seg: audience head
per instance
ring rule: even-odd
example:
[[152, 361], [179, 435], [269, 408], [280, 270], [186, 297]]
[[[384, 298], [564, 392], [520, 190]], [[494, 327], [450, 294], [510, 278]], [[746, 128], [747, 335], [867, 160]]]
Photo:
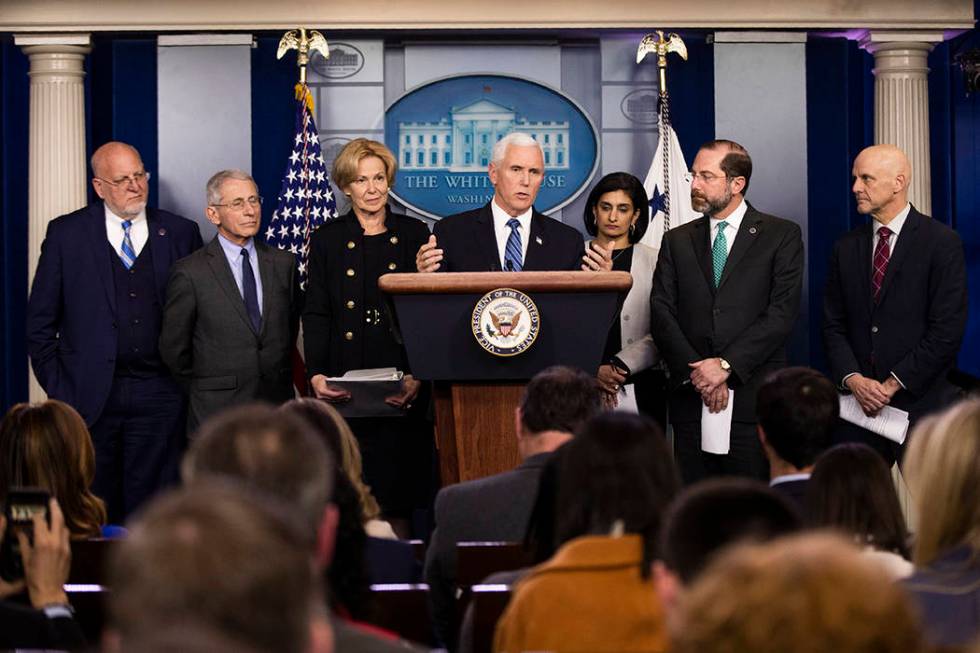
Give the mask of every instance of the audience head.
[[93, 444], [84, 420], [71, 406], [56, 400], [48, 400], [37, 404], [18, 403], [9, 409], [0, 425], [0, 507], [5, 503], [8, 490], [13, 487], [38, 487], [48, 491], [60, 504], [69, 532], [76, 537], [97, 537], [107, 518], [105, 504], [89, 490], [95, 476], [95, 457]]
[[516, 413], [516, 427], [522, 457], [553, 450], [582, 428], [586, 421], [602, 409], [601, 396], [595, 377], [575, 368], [563, 366], [552, 366], [536, 374], [526, 386]]
[[308, 421], [325, 443], [340, 471], [344, 472], [357, 493], [364, 521], [377, 518], [380, 514], [380, 508], [370, 489], [363, 481], [363, 468], [362, 455], [356, 438], [343, 416], [327, 402], [311, 398], [302, 398], [289, 401], [278, 409], [283, 412], [296, 415]]
[[584, 426], [580, 434], [562, 448], [559, 464], [556, 540], [563, 543], [582, 535], [607, 535], [617, 531], [641, 535], [644, 543], [643, 576], [647, 576], [657, 548], [657, 539], [662, 517], [680, 487], [679, 477], [665, 438], [658, 425], [647, 417], [623, 412], [605, 412], [595, 416]]
[[807, 485], [806, 512], [812, 525], [819, 528], [839, 529], [861, 546], [869, 545], [877, 549], [893, 552], [908, 557], [907, 530], [890, 471], [881, 456], [867, 445], [856, 443], [849, 443], [832, 447], [819, 458]]
[[[360, 479], [361, 461], [359, 449], [350, 428], [339, 413], [325, 402], [314, 399], [298, 399], [288, 402], [279, 408], [280, 413], [296, 416], [309, 422], [329, 450], [338, 465], [334, 474], [333, 502], [338, 512], [333, 557], [326, 572], [330, 605], [337, 610], [343, 610], [356, 619], [362, 619], [370, 613], [370, 581], [366, 558], [367, 533], [364, 526], [367, 519], [377, 517], [380, 511], [376, 502]], [[345, 469], [340, 468], [341, 461], [346, 465]]]
[[726, 553], [707, 568], [685, 595], [677, 621], [672, 623], [674, 653], [863, 653], [917, 653], [923, 646], [918, 619], [904, 590], [894, 583], [878, 565], [862, 556], [856, 548], [834, 536], [811, 534], [790, 537], [764, 545], [744, 545]]
[[306, 650], [317, 604], [321, 600], [312, 571], [308, 530], [289, 505], [236, 482], [211, 480], [161, 496], [138, 515], [110, 562], [110, 617], [124, 651], [129, 640], [144, 637], [149, 633], [186, 624], [199, 624], [256, 651], [299, 653]]
[[787, 500], [764, 484], [749, 479], [731, 478], [720, 478], [701, 482], [684, 490], [672, 505], [665, 518], [661, 538], [661, 554], [665, 567], [680, 579], [682, 584], [690, 585], [715, 557], [728, 547], [744, 542], [763, 543], [797, 531], [801, 526], [799, 517]]
[[190, 484], [213, 478], [233, 479], [260, 491], [278, 498], [299, 510], [309, 532], [317, 534], [317, 554], [325, 566], [332, 552], [334, 530], [336, 525], [336, 510], [331, 503], [334, 480], [334, 464], [326, 447], [307, 422], [299, 418], [281, 413], [269, 405], [255, 404], [231, 408], [209, 419], [200, 427], [183, 463], [184, 481]]
[[777, 371], [768, 376], [758, 392], [757, 403], [758, 430], [771, 465], [780, 460], [797, 470], [803, 470], [812, 466], [817, 458], [829, 445], [831, 432], [838, 418], [839, 412], [838, 394], [832, 383], [825, 376], [813, 369], [802, 367], [789, 367]]
[[976, 553], [980, 553], [980, 399], [974, 398], [956, 404], [940, 414], [923, 420], [912, 432], [903, 470], [918, 516], [913, 559], [917, 566], [928, 565], [941, 554], [956, 546], [966, 545]]
[[587, 200], [583, 215], [586, 232], [595, 238], [600, 232], [599, 213], [605, 215], [616, 213], [623, 223], [629, 224], [628, 239], [630, 243], [639, 242], [646, 231], [649, 221], [649, 203], [646, 192], [640, 180], [633, 175], [625, 172], [616, 172], [604, 176], [592, 190]]

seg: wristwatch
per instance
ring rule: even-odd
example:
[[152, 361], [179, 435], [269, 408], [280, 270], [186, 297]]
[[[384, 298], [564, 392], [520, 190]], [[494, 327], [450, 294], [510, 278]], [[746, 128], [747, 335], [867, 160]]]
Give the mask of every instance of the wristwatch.
[[719, 363], [722, 370], [729, 373], [731, 372], [731, 366], [729, 362], [725, 359], [719, 357]]

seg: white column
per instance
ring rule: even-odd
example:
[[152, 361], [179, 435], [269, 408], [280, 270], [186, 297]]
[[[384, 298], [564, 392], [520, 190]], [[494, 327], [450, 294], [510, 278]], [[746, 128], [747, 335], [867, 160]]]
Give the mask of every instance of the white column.
[[[28, 288], [32, 281], [48, 222], [59, 215], [76, 210], [86, 204], [86, 161], [84, 86], [84, 59], [90, 49], [90, 35], [17, 35], [15, 41], [30, 58], [29, 178]], [[37, 402], [46, 396], [31, 373], [30, 384], [30, 399]]]
[[931, 216], [931, 187], [927, 65], [927, 56], [935, 44], [943, 40], [942, 32], [869, 31], [862, 40], [862, 47], [874, 55], [875, 94], [875, 144], [894, 144], [906, 152], [912, 167], [912, 178], [908, 199], [922, 212]]

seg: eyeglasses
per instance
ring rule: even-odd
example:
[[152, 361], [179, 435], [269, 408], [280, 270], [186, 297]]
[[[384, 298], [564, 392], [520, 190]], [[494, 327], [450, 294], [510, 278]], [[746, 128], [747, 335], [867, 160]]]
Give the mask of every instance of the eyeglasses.
[[114, 180], [110, 180], [99, 177], [94, 177], [98, 180], [114, 187], [128, 187], [131, 183], [139, 186], [146, 182], [148, 182], [151, 177], [151, 173], [148, 171], [134, 173], [130, 176], [121, 177]]
[[259, 207], [263, 202], [263, 198], [260, 196], [251, 196], [246, 199], [244, 198], [238, 198], [229, 203], [221, 204], [210, 204], [214, 207], [225, 207], [230, 208], [236, 211], [240, 211], [244, 210], [246, 203], [253, 208]]
[[694, 179], [698, 179], [705, 184], [712, 184], [715, 180], [723, 178], [729, 179], [734, 178], [728, 175], [717, 175], [707, 172], [693, 173], [695, 172], [689, 172], [683, 177], [687, 183], [693, 183]]

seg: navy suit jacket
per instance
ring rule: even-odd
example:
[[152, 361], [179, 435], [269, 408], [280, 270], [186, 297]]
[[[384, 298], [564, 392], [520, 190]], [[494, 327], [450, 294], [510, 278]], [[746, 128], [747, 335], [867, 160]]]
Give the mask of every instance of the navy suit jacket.
[[[444, 253], [439, 271], [458, 272], [501, 271], [500, 256], [495, 235], [491, 205], [489, 203], [480, 208], [446, 217], [436, 223], [433, 229], [439, 247]], [[584, 239], [576, 229], [534, 210], [532, 214], [529, 241], [522, 269], [530, 271], [580, 270], [584, 251]]]
[[881, 381], [893, 372], [905, 387], [892, 398], [891, 405], [909, 412], [912, 421], [955, 400], [956, 389], [946, 378], [954, 364], [964, 333], [967, 314], [967, 288], [963, 245], [957, 233], [941, 223], [919, 213], [913, 206], [894, 245], [877, 303], [872, 300], [872, 223], [865, 224], [842, 236], [835, 245], [828, 273], [823, 310], [823, 335], [833, 381], [840, 385], [845, 375], [855, 372]]
[[[101, 414], [112, 385], [117, 351], [116, 298], [105, 224], [105, 210], [102, 202], [97, 202], [82, 209], [55, 219], [49, 223], [32, 286], [27, 311], [27, 343], [33, 371], [49, 397], [71, 404], [91, 427]], [[152, 254], [154, 270], [154, 287], [160, 306], [164, 306], [166, 286], [172, 264], [202, 246], [200, 230], [195, 222], [165, 211], [146, 208], [149, 234], [147, 244]]]

